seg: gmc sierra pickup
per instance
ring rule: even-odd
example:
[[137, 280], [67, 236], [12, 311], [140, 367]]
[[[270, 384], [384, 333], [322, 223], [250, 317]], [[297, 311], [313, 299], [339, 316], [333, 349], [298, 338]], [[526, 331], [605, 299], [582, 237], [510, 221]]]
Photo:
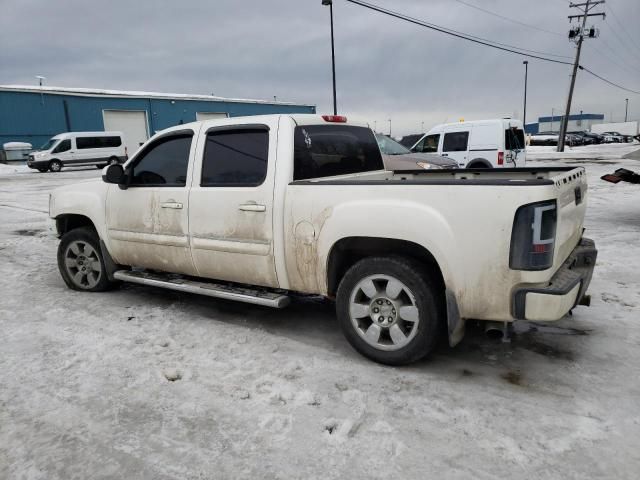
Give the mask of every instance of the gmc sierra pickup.
[[591, 279], [597, 253], [593, 242], [582, 237], [587, 194], [586, 174], [583, 168], [532, 168], [488, 170], [422, 170], [397, 172], [385, 170], [373, 131], [339, 116], [277, 115], [213, 120], [182, 125], [156, 133], [126, 164], [105, 167], [102, 179], [59, 188], [51, 194], [49, 209], [60, 239], [57, 264], [68, 287], [83, 291], [102, 291], [124, 281], [283, 308], [293, 292], [321, 295], [335, 300], [338, 319], [345, 336], [356, 350], [375, 361], [395, 365], [413, 362], [431, 352], [441, 331], [447, 333], [451, 346], [461, 341], [466, 319], [507, 323], [519, 319], [542, 321], [558, 320], [580, 303]]

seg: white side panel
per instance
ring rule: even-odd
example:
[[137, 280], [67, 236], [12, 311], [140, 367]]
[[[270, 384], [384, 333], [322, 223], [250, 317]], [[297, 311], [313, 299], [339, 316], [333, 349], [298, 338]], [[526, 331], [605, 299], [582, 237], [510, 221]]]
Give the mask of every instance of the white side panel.
[[119, 131], [123, 133], [123, 142], [126, 147], [129, 158], [138, 150], [139, 146], [149, 138], [149, 132], [146, 111], [103, 110], [103, 116], [105, 131]]

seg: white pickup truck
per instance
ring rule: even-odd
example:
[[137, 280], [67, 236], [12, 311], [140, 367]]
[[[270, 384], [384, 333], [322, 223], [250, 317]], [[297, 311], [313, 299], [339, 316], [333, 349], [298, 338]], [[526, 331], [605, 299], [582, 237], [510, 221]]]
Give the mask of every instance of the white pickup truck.
[[336, 301], [337, 317], [347, 340], [362, 354], [378, 362], [396, 365], [412, 362], [430, 353], [441, 333], [447, 333], [452, 346], [461, 340], [466, 319], [506, 323], [519, 319], [550, 321], [559, 319], [585, 299], [597, 253], [593, 242], [582, 237], [587, 189], [584, 168], [541, 168], [482, 170], [385, 171], [373, 131], [339, 116], [277, 115], [213, 120], [176, 126], [156, 134], [125, 164], [105, 167], [102, 179], [59, 188], [51, 194], [49, 209], [59, 235], [58, 266], [67, 286], [81, 291], [102, 291], [124, 281], [284, 308], [293, 293], [321, 295]]

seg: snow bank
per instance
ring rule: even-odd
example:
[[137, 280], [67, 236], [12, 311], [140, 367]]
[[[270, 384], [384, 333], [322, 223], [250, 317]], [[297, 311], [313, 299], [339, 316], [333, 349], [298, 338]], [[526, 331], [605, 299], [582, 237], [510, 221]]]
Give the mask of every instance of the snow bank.
[[30, 169], [25, 165], [9, 165], [0, 163], [0, 175], [8, 175], [16, 173], [21, 173], [28, 172]]

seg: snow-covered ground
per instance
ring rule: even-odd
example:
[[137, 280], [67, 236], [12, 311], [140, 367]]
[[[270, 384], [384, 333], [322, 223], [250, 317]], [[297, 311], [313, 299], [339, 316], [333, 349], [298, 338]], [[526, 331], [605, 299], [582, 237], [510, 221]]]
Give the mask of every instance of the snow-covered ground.
[[[586, 235], [596, 240], [600, 253], [591, 289], [592, 307], [578, 307], [572, 316], [544, 329], [522, 322], [512, 344], [493, 342], [472, 328], [456, 349], [442, 348], [428, 360], [406, 368], [383, 367], [358, 356], [340, 335], [331, 305], [315, 301], [299, 301], [282, 311], [129, 285], [110, 293], [90, 294], [68, 291], [58, 274], [55, 259], [56, 240], [46, 235], [47, 193], [56, 186], [99, 176], [99, 170], [88, 169], [45, 174], [30, 171], [0, 172], [0, 479], [142, 478], [161, 479], [258, 478], [441, 478], [470, 479], [513, 478], [578, 479], [589, 478], [636, 479], [640, 466], [640, 185], [603, 183], [598, 177], [621, 166], [640, 171], [640, 161], [620, 158], [639, 146], [614, 145], [574, 149], [560, 158], [584, 160], [591, 182]], [[565, 163], [550, 149], [543, 147], [530, 150], [531, 165]]]

